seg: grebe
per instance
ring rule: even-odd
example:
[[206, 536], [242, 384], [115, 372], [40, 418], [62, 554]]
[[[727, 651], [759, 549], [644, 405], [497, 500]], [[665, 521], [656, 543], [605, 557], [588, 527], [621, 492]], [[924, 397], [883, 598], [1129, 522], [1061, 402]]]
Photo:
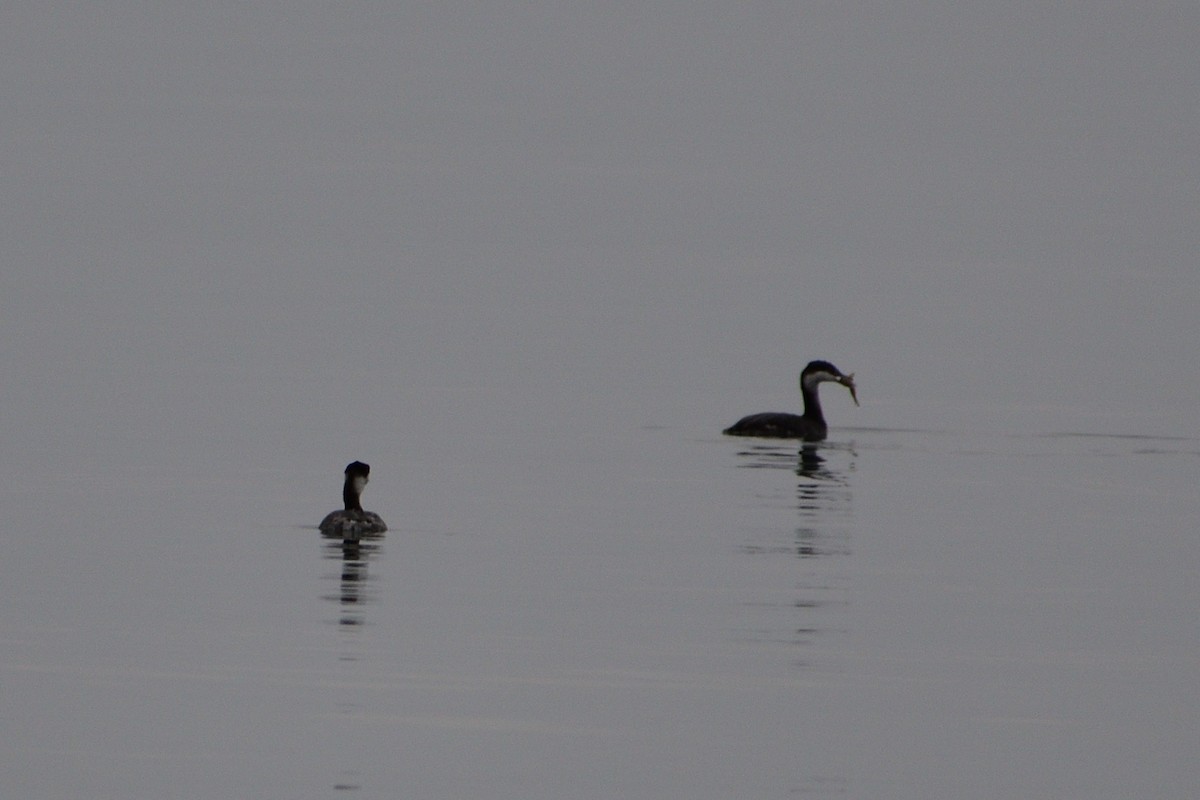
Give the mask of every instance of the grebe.
[[351, 538], [367, 534], [379, 534], [387, 531], [387, 526], [377, 513], [363, 511], [359, 496], [369, 480], [370, 465], [355, 460], [345, 468], [345, 481], [343, 489], [344, 510], [332, 512], [323, 519], [319, 527], [323, 534], [334, 537]]
[[743, 418], [722, 432], [727, 435], [772, 438], [789, 438], [810, 441], [819, 441], [826, 438], [828, 428], [823, 416], [817, 389], [821, 382], [836, 382], [848, 388], [854, 401], [858, 405], [853, 373], [844, 374], [828, 361], [812, 361], [801, 372], [799, 382], [804, 404], [804, 415], [774, 412], [757, 413]]

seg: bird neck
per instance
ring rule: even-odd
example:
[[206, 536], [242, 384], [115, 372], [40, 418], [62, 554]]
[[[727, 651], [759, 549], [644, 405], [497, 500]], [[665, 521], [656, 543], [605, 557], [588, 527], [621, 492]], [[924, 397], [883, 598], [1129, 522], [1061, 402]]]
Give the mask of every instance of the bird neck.
[[801, 381], [800, 387], [803, 399], [804, 411], [803, 415], [805, 418], [824, 423], [823, 414], [817, 391], [819, 384], [814, 384], [810, 387], [806, 385]]
[[345, 510], [350, 511], [362, 511], [359, 492], [353, 480], [348, 478], [344, 484], [343, 495]]

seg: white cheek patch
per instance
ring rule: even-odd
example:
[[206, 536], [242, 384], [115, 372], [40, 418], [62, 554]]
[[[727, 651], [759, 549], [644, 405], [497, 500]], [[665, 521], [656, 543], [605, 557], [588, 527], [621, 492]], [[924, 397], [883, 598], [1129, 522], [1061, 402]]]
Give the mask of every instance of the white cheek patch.
[[353, 484], [355, 492], [361, 494], [368, 482], [368, 478], [365, 476], [356, 476], [354, 479]]
[[826, 371], [818, 371], [806, 375], [804, 381], [805, 387], [810, 389], [816, 387], [820, 382], [838, 381], [840, 377]]

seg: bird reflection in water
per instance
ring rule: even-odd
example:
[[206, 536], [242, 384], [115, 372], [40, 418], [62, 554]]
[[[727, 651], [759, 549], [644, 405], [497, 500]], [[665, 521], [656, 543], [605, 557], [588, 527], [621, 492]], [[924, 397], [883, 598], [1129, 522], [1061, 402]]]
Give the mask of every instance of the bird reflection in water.
[[[794, 529], [794, 537], [787, 550], [802, 558], [848, 553], [853, 496], [849, 475], [854, 472], [856, 455], [853, 445], [804, 443], [798, 451], [793, 447], [763, 444], [755, 444], [738, 453], [745, 461], [741, 466], [750, 469], [785, 470], [794, 472], [798, 479], [795, 489], [794, 506], [802, 523]], [[746, 546], [748, 553], [784, 549], [779, 547]]]
[[851, 458], [844, 472], [830, 468], [816, 445], [807, 444], [801, 447], [796, 473], [802, 480], [798, 483], [796, 492], [797, 508], [802, 524], [796, 528], [796, 554], [803, 558], [837, 554], [848, 554], [853, 496], [846, 474], [854, 470], [854, 451], [850, 450]]
[[366, 534], [344, 538], [326, 534], [324, 546], [324, 558], [340, 562], [339, 591], [335, 594], [327, 594], [324, 598], [340, 606], [339, 625], [350, 627], [363, 625], [363, 608], [370, 601], [368, 565], [371, 559], [381, 551], [382, 534]]

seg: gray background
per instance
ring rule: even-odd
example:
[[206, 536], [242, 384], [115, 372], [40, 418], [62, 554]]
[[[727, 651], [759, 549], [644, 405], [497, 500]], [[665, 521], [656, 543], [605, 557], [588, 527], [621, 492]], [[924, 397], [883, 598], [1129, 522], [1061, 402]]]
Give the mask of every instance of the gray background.
[[[3, 700], [0, 790], [27, 797], [311, 796], [517, 796], [1181, 797], [1196, 792], [1195, 615], [1200, 163], [1200, 12], [1193, 3], [597, 3], [8, 4], [0, 13], [0, 472], [9, 554], [0, 565]], [[828, 473], [796, 477], [795, 447], [763, 452], [717, 434], [746, 412], [799, 409], [796, 372], [813, 357], [859, 373], [861, 410], [827, 386]], [[356, 458], [375, 466], [365, 499], [394, 529], [372, 563], [361, 626], [339, 625], [338, 570], [307, 526], [337, 505], [341, 467]], [[829, 536], [823, 559], [796, 559], [806, 540]], [[428, 686], [451, 674], [454, 704]]]

